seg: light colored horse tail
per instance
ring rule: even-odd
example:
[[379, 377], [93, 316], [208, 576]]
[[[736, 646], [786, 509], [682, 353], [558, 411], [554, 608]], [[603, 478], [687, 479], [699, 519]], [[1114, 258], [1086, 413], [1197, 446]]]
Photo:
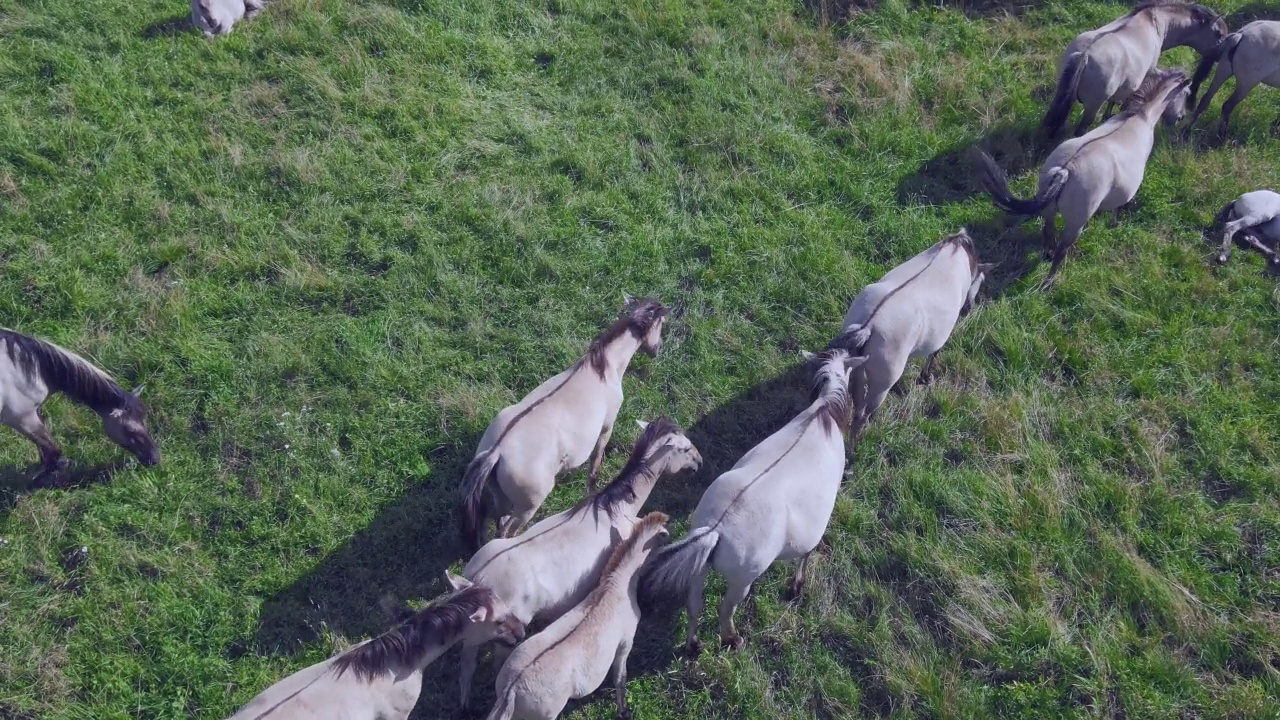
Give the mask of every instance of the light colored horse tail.
[[1088, 56], [1081, 51], [1070, 56], [1058, 80], [1054, 97], [1042, 121], [1041, 127], [1050, 138], [1056, 137], [1064, 125], [1076, 100], [1079, 86], [1083, 73], [1088, 61]]
[[704, 573], [720, 540], [719, 533], [708, 527], [699, 527], [678, 542], [664, 547], [652, 555], [643, 570], [640, 586], [646, 598], [651, 600], [660, 597], [683, 597], [687, 595], [693, 578]]
[[488, 716], [486, 720], [509, 720], [514, 716], [515, 710], [515, 698], [517, 691], [516, 683], [513, 681], [498, 700]]
[[489, 482], [494, 473], [501, 458], [500, 448], [495, 446], [475, 457], [469, 465], [464, 476], [463, 485], [464, 496], [461, 514], [461, 528], [464, 542], [469, 544], [471, 551], [478, 550], [483, 543], [485, 525], [493, 508], [489, 491]]
[[1241, 33], [1237, 31], [1227, 36], [1216, 46], [1205, 54], [1197, 66], [1193, 77], [1187, 106], [1195, 108], [1199, 87], [1209, 76], [1215, 64], [1226, 55], [1226, 62], [1230, 63], [1235, 49], [1238, 45], [1242, 37]]
[[980, 178], [982, 185], [991, 196], [994, 204], [1005, 212], [1016, 215], [1032, 215], [1037, 214], [1058, 197], [1069, 176], [1069, 171], [1065, 168], [1059, 167], [1052, 170], [1053, 178], [1041, 192], [1029, 199], [1020, 199], [1013, 196], [1008, 187], [1008, 179], [1005, 173], [986, 152], [978, 151], [983, 166]]

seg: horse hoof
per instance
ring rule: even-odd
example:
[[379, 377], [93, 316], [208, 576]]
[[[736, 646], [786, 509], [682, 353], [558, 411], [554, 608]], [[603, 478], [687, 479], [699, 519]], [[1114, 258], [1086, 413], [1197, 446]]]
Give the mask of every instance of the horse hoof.
[[1228, 260], [1228, 256], [1224, 254], [1218, 256], [1217, 261], [1220, 264], [1225, 264]]
[[926, 374], [922, 373], [917, 380], [917, 384], [922, 385], [930, 385], [934, 380], [934, 376], [932, 373]]
[[802, 597], [804, 586], [804, 581], [797, 582], [793, 582], [789, 584], [786, 598], [787, 602], [791, 603], [799, 601]]
[[620, 720], [632, 720], [633, 716], [633, 712], [629, 709], [624, 709], [617, 712], [617, 718]]
[[722, 637], [722, 643], [724, 647], [731, 651], [737, 651], [743, 649], [746, 643], [745, 639], [740, 634], [736, 634], [728, 637]]
[[696, 660], [702, 652], [702, 641], [695, 639], [686, 644], [686, 655], [691, 660]]

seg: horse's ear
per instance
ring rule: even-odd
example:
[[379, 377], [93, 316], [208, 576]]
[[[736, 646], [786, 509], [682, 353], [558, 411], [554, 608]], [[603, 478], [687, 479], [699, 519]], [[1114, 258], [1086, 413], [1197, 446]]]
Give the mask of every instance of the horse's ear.
[[493, 615], [492, 609], [486, 606], [483, 606], [476, 609], [468, 618], [474, 623], [482, 623], [490, 621]]
[[445, 577], [446, 581], [454, 591], [461, 591], [466, 589], [472, 587], [473, 583], [468, 579], [464, 577], [455, 575], [446, 570], [445, 571]]
[[140, 397], [140, 396], [145, 388], [145, 383], [138, 386], [131, 391], [131, 394], [136, 397]]
[[648, 427], [649, 423], [645, 421], [641, 420], [636, 420], [637, 424], [642, 431]]
[[846, 357], [844, 360], [844, 367], [847, 373], [864, 364], [868, 360], [868, 356], [858, 356], [856, 357]]

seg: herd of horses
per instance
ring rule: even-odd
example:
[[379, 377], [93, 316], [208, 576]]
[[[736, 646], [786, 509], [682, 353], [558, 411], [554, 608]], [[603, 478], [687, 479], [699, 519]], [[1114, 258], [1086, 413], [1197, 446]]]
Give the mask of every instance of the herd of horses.
[[[626, 297], [622, 316], [593, 341], [581, 359], [496, 415], [463, 477], [459, 530], [473, 554], [460, 575], [445, 572], [450, 594], [381, 635], [289, 676], [259, 694], [232, 717], [237, 720], [316, 718], [379, 720], [407, 718], [417, 704], [424, 668], [456, 644], [462, 645], [459, 688], [466, 707], [480, 651], [489, 645], [499, 670], [490, 720], [557, 718], [570, 699], [585, 697], [612, 677], [619, 717], [630, 716], [625, 692], [627, 660], [643, 607], [650, 612], [665, 598], [684, 598], [688, 612], [686, 652], [696, 657], [706, 575], [713, 569], [726, 579], [718, 615], [721, 642], [732, 649], [744, 644], [733, 617], [757, 578], [777, 561], [797, 562], [791, 593], [803, 592], [806, 565], [829, 523], [850, 452], [912, 357], [925, 358], [919, 381], [930, 381], [934, 358], [969, 309], [992, 266], [979, 262], [972, 237], [962, 228], [889, 272], [855, 296], [839, 332], [823, 352], [805, 354], [814, 371], [810, 404], [792, 420], [753, 448], [706, 488], [685, 538], [668, 543], [667, 515], [640, 512], [659, 480], [699, 470], [703, 458], [682, 430], [665, 417], [645, 424], [620, 475], [600, 488], [597, 477], [623, 401], [623, 376], [637, 351], [657, 357], [669, 308], [656, 299]], [[1094, 213], [1119, 209], [1133, 199], [1142, 181], [1158, 122], [1177, 124], [1216, 63], [1215, 79], [1190, 118], [1193, 124], [1227, 77], [1236, 76], [1236, 89], [1222, 109], [1223, 131], [1235, 106], [1259, 82], [1280, 87], [1280, 22], [1257, 21], [1232, 34], [1219, 14], [1201, 5], [1179, 2], [1143, 3], [1113, 23], [1077, 36], [1062, 57], [1056, 93], [1041, 124], [1050, 138], [1059, 135], [1077, 101], [1084, 106], [1075, 134], [1048, 155], [1035, 197], [1023, 200], [1010, 194], [1006, 177], [989, 155], [980, 152], [979, 178], [998, 207], [1013, 215], [1042, 215], [1045, 248], [1053, 263], [1042, 288], [1054, 281], [1068, 252]], [[61, 392], [101, 415], [107, 435], [148, 466], [160, 462], [138, 389], [127, 393], [109, 375], [68, 349], [9, 330], [0, 330], [0, 420], [35, 443], [45, 470], [54, 474], [66, 463], [38, 411], [49, 394]], [[1280, 241], [1280, 194], [1262, 189], [1242, 196], [1221, 210], [1223, 263], [1237, 234], [1276, 261], [1269, 243]], [[192, 0], [193, 23], [210, 34], [225, 34], [238, 19], [263, 8], [253, 0]], [[587, 466], [587, 493], [580, 502], [525, 529], [563, 474]], [[1162, 51], [1188, 45], [1203, 56], [1194, 76], [1156, 67]], [[1063, 236], [1056, 240], [1056, 215], [1064, 217]], [[1108, 118], [1089, 129], [1105, 104]], [[544, 626], [526, 640], [526, 627]]]

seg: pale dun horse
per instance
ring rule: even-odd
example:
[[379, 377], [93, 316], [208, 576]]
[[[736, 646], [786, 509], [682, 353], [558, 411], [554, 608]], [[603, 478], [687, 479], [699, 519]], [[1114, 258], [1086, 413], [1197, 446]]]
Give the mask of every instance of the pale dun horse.
[[[662, 417], [650, 424], [641, 423], [642, 431], [625, 466], [614, 481], [569, 509], [540, 521], [519, 537], [492, 539], [471, 558], [462, 574], [506, 598], [514, 616], [527, 624], [553, 622], [584, 599], [596, 584], [616, 542], [629, 536], [638, 514], [659, 480], [699, 468], [703, 459], [688, 438], [670, 421]], [[469, 703], [470, 685], [478, 660], [479, 642], [463, 642], [460, 679], [461, 703], [464, 707]], [[494, 660], [500, 664], [503, 651], [495, 647]]]
[[[1018, 199], [1009, 192], [1007, 176], [986, 152], [978, 152], [981, 165], [980, 180], [997, 207], [1010, 214], [1026, 216], [1040, 214], [1044, 222], [1042, 233], [1046, 254], [1052, 254], [1052, 267], [1039, 289], [1047, 289], [1053, 284], [1065, 258], [1094, 214], [1100, 211], [1117, 211], [1134, 198], [1143, 180], [1146, 165], [1153, 147], [1156, 123], [1163, 119], [1166, 125], [1175, 125], [1185, 112], [1189, 81], [1183, 71], [1155, 71], [1131, 96], [1124, 110], [1084, 136], [1065, 141], [1051, 153], [1040, 172], [1038, 192], [1032, 199]], [[1060, 213], [1064, 219], [1064, 231], [1055, 248], [1056, 217]]]
[[239, 21], [250, 19], [263, 10], [266, 4], [264, 0], [191, 0], [191, 17], [193, 25], [208, 38], [228, 34]]
[[48, 342], [0, 327], [0, 421], [37, 445], [45, 472], [54, 472], [66, 463], [40, 414], [40, 408], [50, 395], [61, 392], [77, 403], [87, 406], [101, 417], [105, 431], [110, 439], [136, 456], [143, 465], [156, 465], [160, 458], [158, 447], [149, 432], [146, 421], [147, 410], [139, 398], [142, 385], [131, 392], [125, 391], [103, 371], [75, 353]]
[[867, 356], [869, 360], [853, 373], [851, 391], [856, 409], [850, 441], [856, 443], [870, 420], [881, 406], [890, 389], [898, 382], [912, 356], [926, 358], [919, 377], [920, 384], [930, 382], [936, 355], [948, 340], [961, 314], [972, 306], [983, 281], [994, 265], [979, 263], [973, 241], [964, 228], [893, 269], [877, 282], [866, 287], [854, 298], [843, 321], [841, 334], [831, 343], [831, 347], [843, 347], [853, 354]]
[[484, 527], [489, 517], [498, 517], [498, 537], [510, 537], [520, 532], [554, 488], [557, 475], [589, 463], [588, 490], [594, 492], [601, 462], [623, 399], [623, 375], [637, 350], [655, 357], [660, 350], [663, 321], [670, 310], [654, 299], [636, 300], [627, 295], [624, 314], [591, 344], [586, 355], [566, 370], [541, 384], [521, 401], [502, 410], [486, 430], [463, 479], [462, 533], [473, 552], [484, 542]]
[[[1205, 56], [1196, 69], [1191, 86], [1190, 103], [1196, 106], [1187, 124], [1187, 132], [1207, 108], [1220, 87], [1233, 75], [1236, 80], [1235, 90], [1223, 105], [1219, 129], [1220, 134], [1226, 134], [1231, 114], [1238, 104], [1259, 84], [1280, 88], [1280, 21], [1255, 21], [1228, 36], [1211, 52]], [[1195, 100], [1199, 87], [1216, 62], [1218, 69], [1210, 86], [1197, 106]]]
[[1217, 216], [1216, 224], [1223, 226], [1224, 235], [1218, 262], [1226, 263], [1230, 257], [1233, 241], [1237, 234], [1242, 234], [1249, 245], [1266, 255], [1272, 264], [1280, 263], [1280, 257], [1274, 249], [1267, 247], [1264, 243], [1280, 244], [1280, 194], [1268, 189], [1247, 192], [1226, 205]]
[[265, 690], [232, 716], [229, 720], [407, 720], [420, 696], [423, 670], [463, 637], [491, 639], [515, 646], [524, 636], [524, 627], [492, 591], [446, 572], [446, 579], [455, 592], [432, 606], [416, 613], [400, 625], [337, 656], [298, 671]]
[[1227, 25], [1219, 14], [1203, 5], [1181, 2], [1144, 2], [1124, 16], [1101, 28], [1081, 33], [1068, 47], [1061, 58], [1055, 95], [1042, 122], [1042, 128], [1049, 138], [1057, 137], [1077, 100], [1085, 106], [1074, 135], [1080, 136], [1092, 125], [1100, 109], [1107, 104], [1109, 117], [1114, 104], [1124, 104], [1156, 68], [1162, 52], [1179, 46], [1190, 46], [1202, 55], [1211, 52], [1227, 33]]
[[552, 720], [558, 717], [569, 700], [585, 697], [601, 686], [612, 669], [617, 717], [625, 720], [631, 717], [626, 698], [627, 662], [640, 616], [637, 594], [638, 571], [654, 550], [664, 544], [668, 536], [665, 513], [653, 512], [641, 519], [629, 537], [611, 553], [599, 583], [585, 599], [558, 620], [516, 648], [503, 667], [496, 681], [497, 701], [487, 720]]
[[694, 512], [693, 529], [685, 538], [656, 552], [646, 569], [640, 585], [644, 594], [655, 597], [684, 595], [687, 599], [688, 624], [687, 653], [695, 657], [702, 649], [697, 636], [706, 573], [713, 567], [725, 577], [727, 589], [718, 609], [721, 642], [734, 649], [745, 644], [732, 622], [735, 609], [746, 598], [754, 581], [776, 561], [798, 561], [790, 592], [797, 597], [803, 589], [807, 561], [821, 540], [831, 516], [846, 463], [845, 438], [851, 418], [849, 388], [849, 374], [868, 359], [850, 356], [844, 349], [830, 349], [816, 356], [818, 363], [811, 404], [792, 421], [752, 449], [708, 487]]

